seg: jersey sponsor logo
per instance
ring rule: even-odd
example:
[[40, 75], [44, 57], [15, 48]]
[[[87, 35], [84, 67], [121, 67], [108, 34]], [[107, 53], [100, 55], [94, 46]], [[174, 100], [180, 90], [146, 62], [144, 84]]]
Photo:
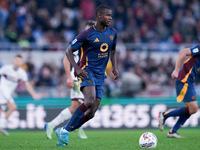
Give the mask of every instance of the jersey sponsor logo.
[[99, 39], [97, 38], [93, 41], [95, 42], [99, 42]]
[[200, 51], [198, 50], [200, 49], [196, 48], [191, 51], [194, 53], [196, 53]]
[[75, 127], [73, 126], [68, 126], [73, 129]]
[[101, 43], [100, 49], [103, 53], [104, 52], [108, 50], [108, 44], [107, 43], [103, 43], [102, 45]]
[[77, 39], [74, 39], [72, 42], [72, 44], [75, 44], [77, 41]]
[[113, 35], [110, 35], [109, 39], [110, 37], [110, 41], [111, 40], [115, 39], [113, 37]]

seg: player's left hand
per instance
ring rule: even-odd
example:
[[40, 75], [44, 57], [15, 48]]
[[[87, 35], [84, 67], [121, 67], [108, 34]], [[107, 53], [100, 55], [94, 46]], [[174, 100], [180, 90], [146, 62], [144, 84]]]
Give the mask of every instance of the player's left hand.
[[119, 74], [117, 70], [112, 70], [112, 72], [114, 76], [114, 80], [117, 81], [119, 77]]

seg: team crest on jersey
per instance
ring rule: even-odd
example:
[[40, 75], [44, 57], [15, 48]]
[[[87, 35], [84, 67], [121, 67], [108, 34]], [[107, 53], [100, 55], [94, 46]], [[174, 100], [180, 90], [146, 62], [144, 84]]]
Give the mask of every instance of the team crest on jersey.
[[109, 39], [110, 37], [110, 40], [113, 40], [113, 35], [110, 35]]
[[100, 50], [103, 52], [107, 51], [108, 47], [108, 44], [107, 43], [103, 43], [102, 45], [101, 43]]
[[185, 92], [183, 91], [181, 91], [179, 95], [185, 95]]
[[195, 100], [195, 96], [192, 96], [192, 99]]
[[74, 39], [72, 42], [72, 44], [75, 44], [77, 41], [77, 39]]
[[91, 84], [92, 84], [92, 80], [89, 80], [88, 83]]

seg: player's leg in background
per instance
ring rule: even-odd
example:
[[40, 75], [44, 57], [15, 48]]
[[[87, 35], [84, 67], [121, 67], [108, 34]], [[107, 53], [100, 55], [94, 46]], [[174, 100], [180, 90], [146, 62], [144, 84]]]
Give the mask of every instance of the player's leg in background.
[[0, 105], [0, 133], [5, 134], [3, 135], [9, 136], [9, 133], [5, 130], [6, 124], [6, 119], [1, 116], [4, 109], [5, 111], [6, 107], [5, 105]]
[[48, 139], [52, 139], [52, 134], [55, 127], [59, 125], [65, 121], [69, 120], [77, 107], [81, 104], [77, 99], [73, 99], [71, 103], [71, 106], [62, 110], [58, 116], [48, 123], [45, 124], [45, 127], [46, 135]]
[[71, 102], [71, 106], [67, 108], [62, 111], [61, 112], [57, 117], [50, 122], [49, 123], [52, 127], [53, 128], [54, 128], [58, 125], [64, 122], [65, 121], [70, 119], [75, 110], [80, 104], [81, 103], [77, 101], [79, 100], [74, 100]]
[[14, 111], [18, 108], [17, 107], [15, 103], [12, 103], [8, 102], [7, 104], [8, 110], [6, 111], [5, 118], [4, 117], [2, 125], [6, 128], [7, 126], [7, 121], [9, 117], [12, 113]]
[[165, 122], [169, 117], [184, 116], [189, 116], [189, 108], [187, 107], [180, 107], [182, 108], [178, 108], [171, 111], [161, 112], [160, 112], [158, 116], [159, 125], [158, 126], [161, 131], [165, 130], [164, 129], [164, 126]]
[[182, 108], [178, 108], [171, 111], [164, 112], [163, 116], [164, 114], [164, 117], [165, 121], [167, 118], [174, 116], [172, 117], [177, 116], [188, 116], [189, 114], [189, 108], [187, 107], [180, 107]]
[[[185, 102], [186, 105], [188, 109], [189, 113], [189, 115], [181, 116], [179, 118], [174, 126], [169, 132], [167, 136], [170, 137], [172, 137], [173, 134], [177, 134], [177, 132], [184, 124], [190, 116], [198, 111], [198, 105], [197, 101], [193, 101], [191, 102]], [[173, 135], [177, 138], [182, 138], [182, 136], [178, 135]]]
[[197, 112], [198, 110], [198, 105], [197, 101], [191, 101], [189, 102], [185, 102], [186, 107], [182, 107], [171, 111], [170, 112], [166, 112], [164, 113], [164, 117], [165, 121], [168, 117], [175, 116], [186, 116], [188, 117], [193, 114]]
[[[177, 97], [177, 101], [180, 102], [185, 101], [183, 102], [190, 100], [193, 95], [195, 95], [195, 91], [193, 85], [185, 83], [183, 83], [177, 80], [175, 80], [176, 89]], [[185, 116], [188, 117], [190, 115], [189, 110], [189, 106], [188, 108], [186, 104], [186, 107], [183, 107], [172, 110], [173, 111], [160, 112], [158, 116], [159, 125], [158, 126], [161, 131], [165, 130], [164, 129], [164, 125], [166, 120], [170, 117], [180, 116], [181, 118], [181, 116], [185, 118]], [[184, 88], [186, 86], [189, 88]], [[183, 120], [183, 118], [179, 119], [182, 120]]]
[[197, 101], [194, 101], [190, 102], [185, 102], [186, 105], [189, 109], [189, 114], [191, 115], [197, 112], [198, 110], [198, 105]]

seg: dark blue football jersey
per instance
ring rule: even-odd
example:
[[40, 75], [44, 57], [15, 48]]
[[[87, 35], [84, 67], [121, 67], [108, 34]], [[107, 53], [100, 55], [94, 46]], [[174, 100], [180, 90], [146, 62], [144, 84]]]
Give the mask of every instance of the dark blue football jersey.
[[111, 49], [115, 49], [116, 45], [117, 38], [117, 34], [115, 29], [106, 26], [106, 30], [102, 32], [97, 30], [96, 30], [94, 26], [92, 26], [86, 30], [83, 30], [74, 40], [70, 42], [71, 47], [78, 51], [79, 48], [79, 60], [78, 64], [82, 69], [87, 68], [92, 71], [95, 75], [105, 75], [105, 72], [107, 64], [109, 59], [110, 51]]
[[193, 48], [191, 48], [191, 56], [184, 62], [182, 67], [179, 72], [178, 80], [184, 83], [192, 82], [192, 84], [195, 80], [196, 75], [198, 75], [200, 71], [200, 46], [198, 45]]

